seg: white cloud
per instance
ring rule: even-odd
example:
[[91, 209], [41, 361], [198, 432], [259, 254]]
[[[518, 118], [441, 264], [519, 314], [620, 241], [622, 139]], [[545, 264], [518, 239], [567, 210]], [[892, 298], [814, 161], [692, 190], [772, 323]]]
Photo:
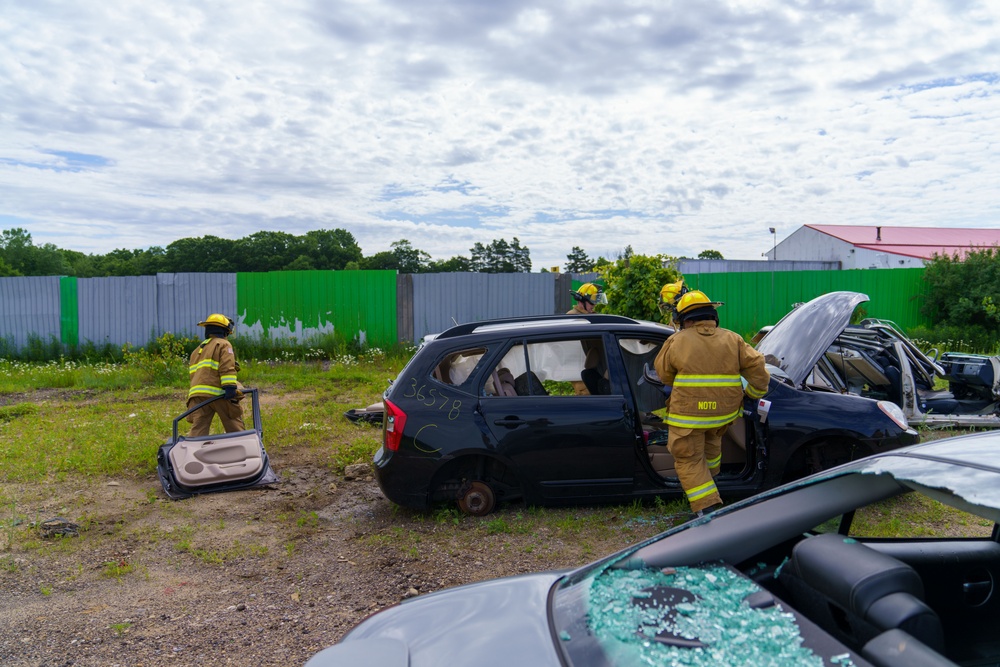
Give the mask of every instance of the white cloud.
[[999, 8], [990, 3], [935, 0], [862, 2], [737, 0], [695, 3], [467, 1], [286, 2], [60, 3], [22, 0], [5, 7], [0, 33], [0, 227], [24, 226], [38, 242], [89, 252], [167, 244], [180, 237], [212, 234], [236, 238], [267, 228], [301, 234], [311, 229], [342, 227], [352, 232], [368, 255], [403, 237], [440, 259], [467, 253], [473, 243], [517, 236], [531, 251], [535, 269], [560, 265], [575, 244], [597, 257], [631, 246], [638, 252], [694, 255], [709, 247], [731, 258], [756, 259], [772, 245], [771, 225], [783, 236], [808, 223], [998, 227]]

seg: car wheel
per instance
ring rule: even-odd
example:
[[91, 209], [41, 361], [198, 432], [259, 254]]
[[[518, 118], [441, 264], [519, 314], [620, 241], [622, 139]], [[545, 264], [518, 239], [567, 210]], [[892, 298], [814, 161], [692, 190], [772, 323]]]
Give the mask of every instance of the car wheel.
[[496, 505], [496, 496], [491, 486], [483, 481], [477, 480], [464, 484], [458, 495], [457, 500], [458, 507], [463, 513], [475, 516], [484, 516], [492, 512]]

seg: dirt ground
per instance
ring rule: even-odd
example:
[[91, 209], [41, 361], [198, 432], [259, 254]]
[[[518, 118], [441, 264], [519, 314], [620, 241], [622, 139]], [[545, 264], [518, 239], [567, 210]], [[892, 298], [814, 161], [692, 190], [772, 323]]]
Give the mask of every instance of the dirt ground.
[[[412, 596], [488, 578], [584, 564], [667, 526], [598, 531], [581, 539], [579, 531], [550, 528], [551, 522], [533, 522], [530, 531], [517, 528], [530, 511], [517, 505], [480, 520], [445, 512], [422, 514], [398, 509], [385, 499], [370, 476], [351, 479], [335, 474], [311, 453], [291, 450], [271, 459], [283, 482], [269, 488], [207, 495], [180, 501], [168, 501], [154, 476], [143, 480], [106, 480], [26, 486], [0, 485], [0, 496], [16, 499], [16, 507], [0, 508], [0, 516], [28, 518], [1, 522], [0, 551], [0, 665], [6, 666], [301, 665], [318, 650], [335, 643], [351, 626], [373, 612]], [[81, 517], [79, 536], [42, 537], [37, 524], [56, 516]], [[567, 510], [567, 521], [578, 520], [581, 510]]]

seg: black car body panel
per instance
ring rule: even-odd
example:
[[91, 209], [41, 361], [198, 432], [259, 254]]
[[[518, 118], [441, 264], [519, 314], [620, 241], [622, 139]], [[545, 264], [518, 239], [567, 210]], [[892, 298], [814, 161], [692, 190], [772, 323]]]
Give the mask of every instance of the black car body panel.
[[[420, 509], [440, 501], [457, 500], [462, 510], [485, 514], [499, 501], [522, 498], [529, 504], [592, 503], [682, 493], [666, 446], [666, 426], [654, 412], [665, 405], [661, 390], [643, 381], [643, 366], [651, 366], [663, 342], [674, 332], [667, 326], [614, 316], [591, 315], [582, 317], [522, 318], [459, 326], [425, 342], [384, 394], [383, 444], [374, 458], [376, 477], [385, 495], [395, 503]], [[809, 390], [774, 367], [764, 413], [757, 401], [746, 400], [743, 418], [734, 423], [723, 446], [723, 473], [718, 480], [721, 492], [735, 498], [775, 486], [785, 480], [868, 454], [914, 443], [917, 433], [890, 418], [875, 400]], [[577, 395], [584, 384], [593, 392]]]
[[[413, 598], [360, 622], [337, 644], [312, 657], [307, 667], [344, 667], [363, 654], [371, 667], [439, 665], [570, 667], [652, 664], [715, 665], [835, 666], [997, 664], [1000, 654], [995, 629], [1000, 617], [1000, 437], [995, 431], [912, 446], [861, 459], [748, 498], [573, 571], [540, 573], [467, 585]], [[884, 512], [887, 502], [921, 508], [940, 505], [933, 513], [914, 512], [909, 537], [882, 537], [885, 529], [858, 517]], [[971, 529], [960, 538], [940, 526], [940, 511]], [[375, 660], [379, 648], [386, 660]]]

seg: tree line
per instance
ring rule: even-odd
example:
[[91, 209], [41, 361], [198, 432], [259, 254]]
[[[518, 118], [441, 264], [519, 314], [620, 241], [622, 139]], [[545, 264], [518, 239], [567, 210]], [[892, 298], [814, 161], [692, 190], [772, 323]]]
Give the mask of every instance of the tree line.
[[345, 229], [315, 230], [299, 236], [283, 232], [260, 231], [238, 239], [227, 239], [210, 235], [176, 240], [164, 247], [156, 246], [144, 249], [117, 249], [105, 254], [91, 254], [60, 248], [51, 243], [36, 245], [27, 230], [16, 228], [0, 232], [0, 276], [46, 276], [61, 275], [83, 277], [131, 276], [186, 272], [256, 272], [302, 270], [395, 270], [406, 273], [473, 271], [487, 273], [530, 272], [532, 267], [529, 248], [521, 244], [517, 236], [511, 241], [496, 239], [487, 244], [475, 243], [468, 256], [457, 256], [447, 260], [432, 260], [429, 253], [414, 247], [407, 239], [392, 242], [389, 250], [365, 256], [353, 235]]
[[[260, 231], [238, 239], [228, 239], [210, 235], [179, 239], [167, 245], [134, 250], [116, 249], [104, 254], [91, 254], [60, 248], [51, 243], [36, 245], [28, 232], [20, 227], [0, 232], [0, 276], [51, 276], [60, 275], [82, 277], [133, 276], [188, 272], [256, 272], [302, 270], [395, 270], [402, 273], [478, 272], [483, 273], [527, 273], [533, 271], [530, 250], [515, 237], [510, 241], [498, 238], [486, 244], [476, 242], [469, 250], [468, 256], [455, 256], [445, 260], [433, 260], [428, 252], [414, 247], [407, 238], [393, 242], [388, 250], [365, 256], [353, 235], [345, 229], [314, 230], [298, 236], [284, 232]], [[591, 257], [580, 247], [574, 246], [568, 255], [563, 270], [572, 273], [590, 272], [633, 255], [629, 246], [614, 258]], [[698, 257], [702, 259], [722, 259], [722, 255], [715, 250], [705, 250]]]

